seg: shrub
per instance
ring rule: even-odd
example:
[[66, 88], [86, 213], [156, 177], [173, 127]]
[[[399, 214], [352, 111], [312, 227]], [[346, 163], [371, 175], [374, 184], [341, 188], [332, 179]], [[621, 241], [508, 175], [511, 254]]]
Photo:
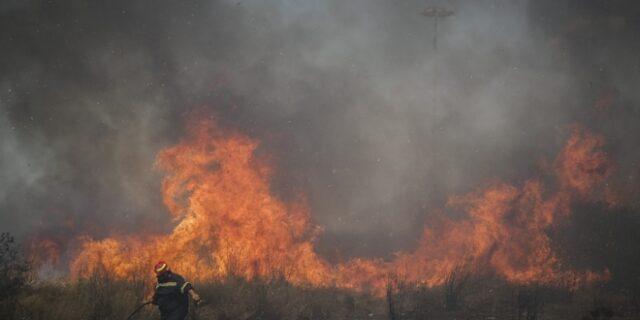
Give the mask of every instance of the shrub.
[[2, 233], [0, 236], [0, 318], [5, 319], [10, 319], [14, 318], [15, 314], [18, 296], [28, 285], [28, 280], [29, 264], [23, 258], [18, 249], [14, 238], [8, 233]]

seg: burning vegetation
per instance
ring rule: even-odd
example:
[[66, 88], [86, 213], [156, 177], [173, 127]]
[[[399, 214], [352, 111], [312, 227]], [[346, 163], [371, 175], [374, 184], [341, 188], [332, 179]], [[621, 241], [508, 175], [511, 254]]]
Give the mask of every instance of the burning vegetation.
[[[269, 159], [255, 156], [258, 141], [231, 129], [221, 128], [215, 121], [191, 117], [188, 122], [187, 135], [181, 143], [163, 150], [157, 157], [157, 167], [165, 172], [162, 188], [164, 202], [176, 223], [171, 234], [115, 235], [99, 240], [88, 238], [79, 239], [69, 268], [73, 279], [87, 278], [104, 270], [121, 279], [131, 279], [148, 274], [154, 257], [163, 257], [188, 278], [201, 281], [221, 279], [230, 276], [246, 279], [283, 279], [292, 284], [316, 287], [335, 287], [383, 295], [391, 276], [428, 287], [444, 285], [452, 275], [493, 274], [513, 284], [532, 284], [576, 288], [584, 284], [607, 279], [609, 275], [607, 270], [574, 270], [559, 257], [548, 235], [549, 230], [572, 214], [572, 205], [598, 198], [602, 183], [612, 171], [612, 166], [602, 150], [603, 138], [590, 133], [580, 125], [572, 127], [570, 137], [552, 165], [551, 175], [548, 179], [532, 178], [519, 185], [495, 182], [468, 194], [450, 197], [445, 211], [461, 210], [464, 214], [456, 219], [443, 213], [427, 223], [414, 251], [397, 252], [392, 260], [357, 258], [333, 266], [314, 251], [314, 242], [322, 230], [312, 223], [310, 213], [303, 197], [288, 204], [272, 194], [269, 183], [273, 173]], [[59, 249], [46, 250], [48, 259]], [[46, 248], [57, 248], [46, 240]]]

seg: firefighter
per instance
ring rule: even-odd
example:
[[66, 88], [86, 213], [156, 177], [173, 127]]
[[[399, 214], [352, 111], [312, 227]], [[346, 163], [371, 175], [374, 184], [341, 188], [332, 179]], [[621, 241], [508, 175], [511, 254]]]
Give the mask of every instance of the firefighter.
[[166, 262], [160, 261], [155, 265], [154, 269], [157, 279], [157, 283], [152, 301], [153, 304], [158, 306], [162, 320], [184, 320], [188, 314], [189, 302], [189, 297], [194, 300], [195, 304], [199, 305], [201, 301], [200, 297], [189, 282], [185, 281], [183, 277], [176, 273], [172, 272]]

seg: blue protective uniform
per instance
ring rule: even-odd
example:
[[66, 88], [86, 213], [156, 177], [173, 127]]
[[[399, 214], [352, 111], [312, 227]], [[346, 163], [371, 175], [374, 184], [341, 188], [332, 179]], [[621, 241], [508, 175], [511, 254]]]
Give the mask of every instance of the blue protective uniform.
[[188, 292], [193, 289], [192, 285], [189, 282], [185, 281], [183, 277], [178, 274], [169, 271], [157, 276], [157, 283], [153, 298], [153, 304], [157, 305], [160, 311], [162, 320], [184, 320], [188, 314], [189, 300]]

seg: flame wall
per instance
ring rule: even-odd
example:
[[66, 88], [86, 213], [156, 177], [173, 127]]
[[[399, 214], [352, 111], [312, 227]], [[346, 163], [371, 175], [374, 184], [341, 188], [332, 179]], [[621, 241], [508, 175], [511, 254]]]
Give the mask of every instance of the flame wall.
[[101, 240], [84, 239], [81, 249], [70, 266], [74, 277], [88, 276], [100, 269], [126, 279], [147, 273], [154, 260], [167, 260], [172, 268], [195, 280], [219, 279], [231, 274], [249, 279], [257, 278], [283, 277], [292, 283], [319, 286], [336, 286], [361, 290], [368, 289], [380, 292], [390, 274], [430, 286], [440, 285], [454, 269], [463, 268], [468, 272], [493, 272], [513, 283], [537, 283], [575, 287], [583, 283], [607, 278], [606, 272], [576, 271], [563, 265], [546, 233], [557, 222], [571, 214], [571, 204], [591, 195], [594, 190], [609, 174], [611, 167], [605, 154], [597, 149], [603, 144], [602, 137], [592, 135], [579, 126], [575, 126], [569, 139], [553, 165], [558, 185], [547, 190], [539, 179], [530, 179], [518, 186], [497, 182], [470, 194], [451, 197], [446, 206], [463, 210], [464, 218], [452, 219], [444, 215], [426, 226], [415, 250], [411, 252], [398, 252], [392, 261], [377, 259], [356, 259], [332, 266], [314, 251], [314, 242], [320, 230], [312, 225], [309, 212], [303, 201], [286, 203], [271, 194], [270, 187], [272, 169], [266, 160], [255, 157], [257, 141], [235, 131], [222, 129], [213, 122], [192, 117], [188, 125], [188, 136], [179, 144], [164, 150], [157, 156], [157, 164], [166, 174], [162, 189], [164, 202], [177, 225], [169, 235], [144, 235], [116, 236]]

